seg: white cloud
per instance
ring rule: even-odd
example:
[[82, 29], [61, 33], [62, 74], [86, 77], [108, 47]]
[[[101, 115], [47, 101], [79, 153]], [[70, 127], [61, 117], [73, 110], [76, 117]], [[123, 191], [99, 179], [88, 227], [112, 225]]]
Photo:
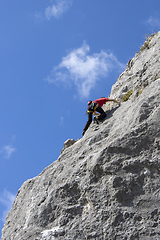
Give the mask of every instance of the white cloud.
[[148, 20], [147, 19], [147, 24], [151, 26], [152, 27], [159, 27], [160, 25], [160, 18], [158, 18], [150, 16]]
[[40, 12], [36, 12], [34, 15], [34, 17], [37, 23], [38, 22], [43, 22], [45, 19], [44, 15]]
[[0, 220], [4, 222], [5, 222], [6, 216], [7, 214], [10, 210], [14, 201], [16, 196], [9, 192], [10, 191], [3, 190], [5, 191], [1, 194], [0, 195], [0, 203], [4, 206], [4, 210], [3, 211], [2, 216], [0, 216]]
[[79, 94], [82, 98], [87, 97], [89, 96], [91, 89], [93, 89], [100, 78], [106, 76], [111, 70], [116, 69], [120, 71], [124, 70], [125, 66], [125, 65], [121, 64], [114, 55], [115, 54], [103, 52], [102, 50], [100, 53], [95, 53], [91, 55], [89, 55], [89, 46], [84, 42], [81, 48], [76, 49], [70, 52], [67, 56], [62, 58], [62, 62], [60, 63], [58, 67], [54, 67], [50, 74], [47, 78], [46, 80], [50, 83], [58, 83], [63, 82], [63, 84], [72, 85], [76, 86], [77, 90]]
[[64, 123], [64, 117], [62, 117], [64, 116], [60, 117], [60, 125], [63, 125]]
[[53, 17], [54, 17], [58, 19], [62, 16], [62, 14], [68, 10], [71, 6], [72, 4], [71, 0], [59, 0], [56, 5], [53, 4], [52, 6], [48, 6], [45, 10], [45, 15], [48, 20], [52, 19], [50, 18]]
[[7, 159], [9, 159], [13, 153], [14, 152], [16, 151], [16, 147], [15, 149], [12, 145], [7, 145], [5, 146], [0, 149], [0, 153], [4, 155], [2, 156]]

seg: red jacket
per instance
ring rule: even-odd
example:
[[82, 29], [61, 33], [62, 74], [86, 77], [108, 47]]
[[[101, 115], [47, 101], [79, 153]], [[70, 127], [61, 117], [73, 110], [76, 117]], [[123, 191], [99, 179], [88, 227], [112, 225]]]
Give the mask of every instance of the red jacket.
[[101, 99], [94, 100], [93, 103], [96, 103], [94, 102], [98, 103], [98, 104], [101, 108], [105, 102], [106, 103], [108, 100], [108, 98], [99, 98]]

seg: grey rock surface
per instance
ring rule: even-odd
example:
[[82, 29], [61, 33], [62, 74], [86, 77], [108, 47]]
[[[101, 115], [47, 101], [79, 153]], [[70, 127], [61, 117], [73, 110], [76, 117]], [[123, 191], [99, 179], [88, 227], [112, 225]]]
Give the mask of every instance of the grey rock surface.
[[128, 64], [127, 68], [117, 81], [112, 88], [110, 97], [120, 100], [127, 93], [132, 90], [132, 94], [127, 101], [122, 102], [120, 106], [105, 104], [104, 108], [107, 113], [106, 119], [98, 125], [92, 123], [84, 136], [73, 144], [67, 146], [63, 150], [58, 159], [45, 169], [36, 177], [25, 182], [19, 190], [16, 198], [11, 210], [8, 214], [6, 220], [2, 233], [2, 240], [84, 240], [88, 239], [99, 240], [134, 240], [139, 239], [152, 240], [156, 240], [160, 239], [160, 74], [160, 32], [148, 39], [143, 48]]
[[73, 145], [76, 141], [77, 140], [72, 139], [68, 139], [64, 142], [63, 149], [61, 151], [61, 155], [65, 149]]

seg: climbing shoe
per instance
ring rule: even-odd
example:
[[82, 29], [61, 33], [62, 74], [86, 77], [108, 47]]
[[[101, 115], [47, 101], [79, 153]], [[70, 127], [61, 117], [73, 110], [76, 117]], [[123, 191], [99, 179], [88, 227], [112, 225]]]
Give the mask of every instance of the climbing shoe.
[[93, 122], [99, 124], [99, 122], [97, 118], [95, 116], [93, 119]]

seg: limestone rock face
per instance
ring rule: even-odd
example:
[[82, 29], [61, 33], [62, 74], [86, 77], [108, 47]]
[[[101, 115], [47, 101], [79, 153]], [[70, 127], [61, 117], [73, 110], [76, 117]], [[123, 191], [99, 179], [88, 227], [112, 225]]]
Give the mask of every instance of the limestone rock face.
[[[160, 239], [160, 74], [160, 32], [149, 38], [143, 48], [128, 64], [127, 68], [114, 85], [113, 85], [110, 97], [120, 100], [123, 96], [125, 100], [120, 106], [105, 104], [105, 108], [107, 112], [107, 116], [105, 120], [99, 124], [92, 123], [84, 136], [76, 142], [71, 141], [71, 145], [64, 148], [58, 159], [45, 169], [36, 177], [25, 182], [19, 190], [11, 211], [8, 213], [2, 233], [2, 240], [84, 240], [88, 239], [99, 240], [130, 240], [143, 239], [145, 240]], [[129, 92], [131, 93], [125, 96]]]
[[73, 139], [68, 139], [64, 142], [63, 149], [61, 150], [61, 154], [62, 154], [64, 150], [72, 145], [77, 141]]

